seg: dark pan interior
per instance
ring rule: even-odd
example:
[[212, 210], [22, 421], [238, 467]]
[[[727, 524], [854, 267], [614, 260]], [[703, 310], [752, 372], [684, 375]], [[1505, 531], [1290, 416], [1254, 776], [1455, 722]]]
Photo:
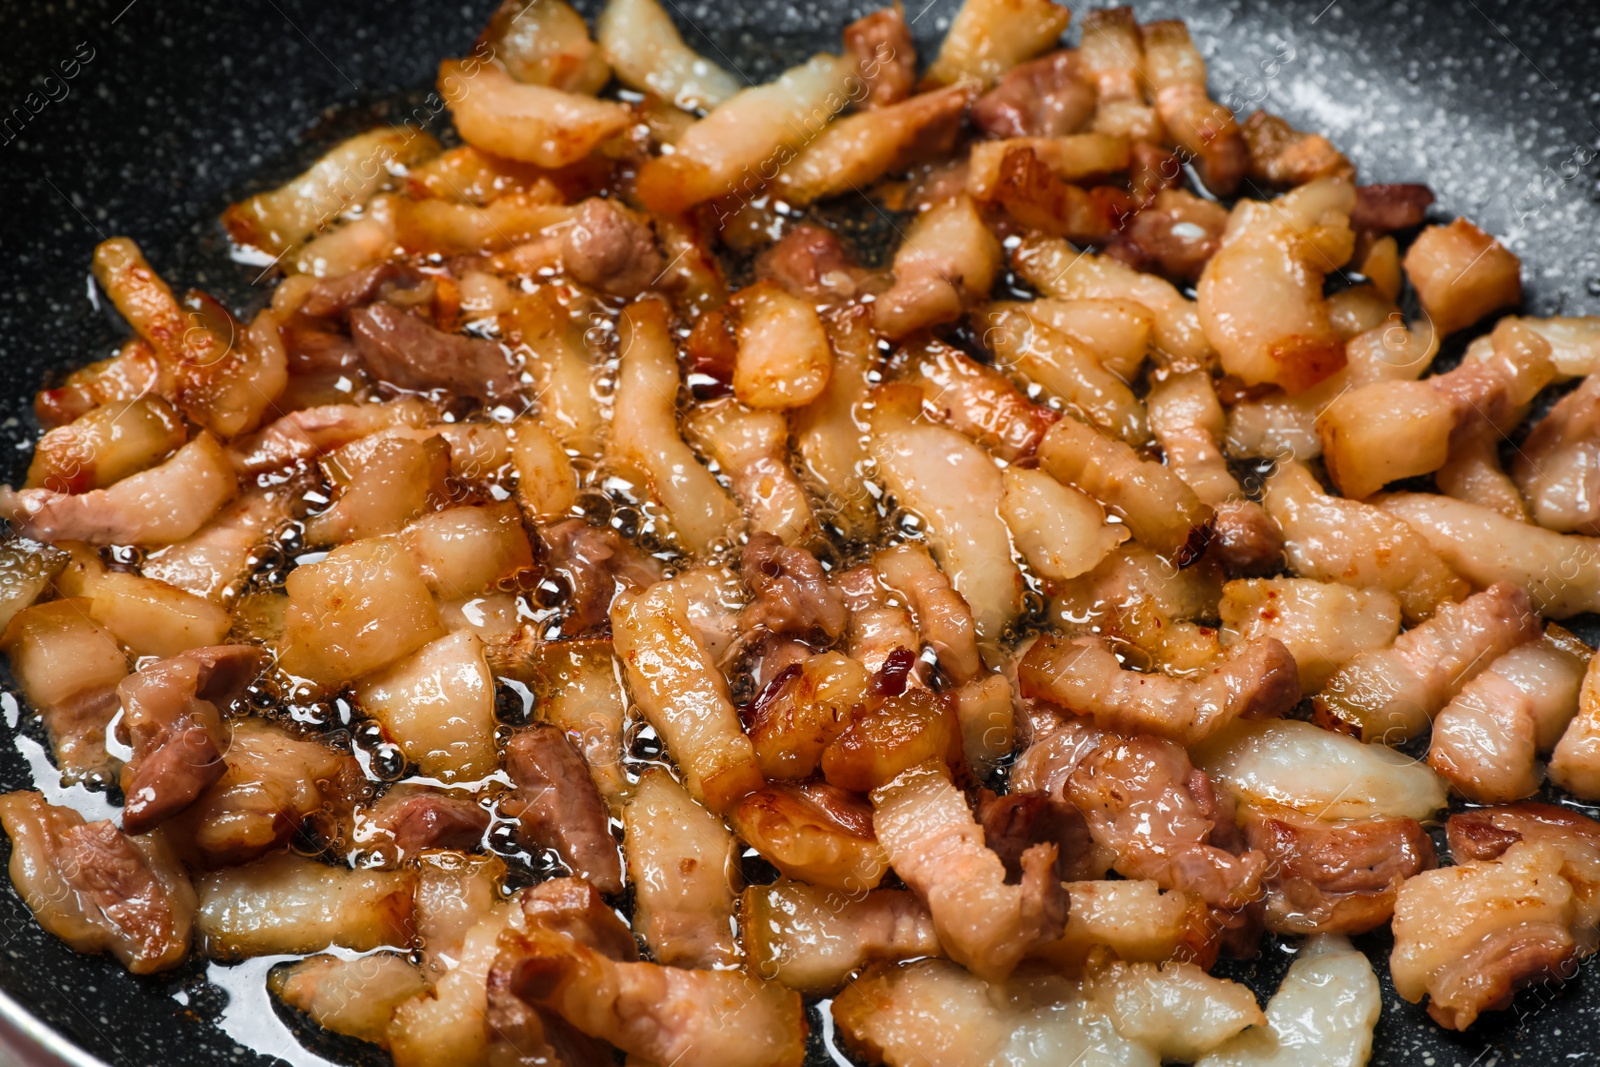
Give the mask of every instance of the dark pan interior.
[[[52, 375], [109, 354], [118, 329], [85, 284], [91, 249], [103, 236], [132, 235], [174, 285], [203, 287], [242, 310], [263, 302], [268, 291], [257, 270], [231, 261], [216, 218], [228, 201], [282, 181], [341, 136], [412, 110], [425, 99], [437, 60], [468, 48], [493, 7], [492, 0], [328, 4], [311, 0], [80, 0], [77, 4], [6, 0], [0, 44], [0, 442], [13, 450], [1, 476], [19, 476], [36, 436], [30, 397]], [[1152, 0], [1137, 5], [1140, 18], [1185, 17], [1210, 65], [1213, 95], [1244, 113], [1260, 105], [1328, 136], [1357, 162], [1366, 181], [1428, 181], [1439, 195], [1438, 215], [1465, 214], [1509, 242], [1523, 260], [1530, 312], [1600, 314], [1600, 187], [1595, 164], [1600, 103], [1593, 79], [1600, 62], [1600, 3], [1497, 0], [1209, 0], [1205, 3]], [[172, 974], [138, 981], [107, 961], [75, 955], [39, 929], [7, 882], [0, 890], [0, 988], [84, 1050], [112, 1065], [388, 1062], [351, 1041], [309, 1037], [318, 1054], [303, 1051], [265, 995], [263, 961], [228, 970], [196, 961]], [[1600, 984], [1587, 967], [1572, 981], [1534, 990], [1466, 1036], [1445, 1033], [1388, 990], [1373, 1063], [1484, 1066], [1498, 1062], [1599, 1063]], [[868, 0], [695, 0], [678, 10], [689, 42], [756, 81], [835, 41], [838, 26], [878, 4]], [[0, 790], [31, 786], [42, 737], [9, 693], [0, 698]], [[1269, 992], [1293, 956], [1270, 942], [1257, 962], [1227, 966], [1226, 973]], [[914, 0], [907, 13], [925, 50], [940, 38], [957, 0]], [[812, 1063], [833, 1063], [814, 1017]], [[1381, 964], [1389, 946], [1375, 936], [1364, 940]]]

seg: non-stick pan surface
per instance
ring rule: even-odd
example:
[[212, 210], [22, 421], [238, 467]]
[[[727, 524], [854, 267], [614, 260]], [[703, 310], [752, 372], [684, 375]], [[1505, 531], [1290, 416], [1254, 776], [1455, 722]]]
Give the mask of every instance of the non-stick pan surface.
[[[174, 285], [202, 287], [244, 310], [264, 301], [268, 287], [255, 268], [230, 261], [216, 218], [228, 201], [280, 182], [341, 136], [411, 111], [427, 94], [438, 59], [468, 49], [494, 2], [269, 0], [6, 0], [0, 16], [0, 445], [10, 457], [0, 477], [20, 475], [36, 435], [30, 397], [47, 377], [109, 354], [118, 329], [85, 282], [91, 249], [103, 236], [132, 235]], [[1148, 0], [1139, 16], [1186, 18], [1210, 65], [1213, 95], [1243, 113], [1260, 105], [1332, 138], [1370, 181], [1426, 181], [1439, 193], [1438, 216], [1465, 215], [1509, 242], [1523, 260], [1530, 312], [1600, 314], [1600, 190], [1593, 161], [1600, 141], [1600, 5], [1590, 0], [1212, 0], [1202, 3]], [[322, 1036], [304, 1051], [292, 1032], [303, 1024], [273, 1009], [264, 991], [265, 961], [227, 969], [196, 961], [174, 973], [141, 981], [104, 959], [80, 957], [40, 930], [6, 880], [0, 880], [0, 1012], [0, 1018], [30, 1015], [94, 1058], [116, 1065], [386, 1063], [362, 1045]], [[1387, 936], [1363, 938], [1385, 976], [1386, 998], [1373, 1063], [1387, 1065], [1600, 1064], [1600, 983], [1589, 965], [1570, 981], [1531, 991], [1465, 1036], [1443, 1032], [1386, 987]], [[757, 82], [834, 41], [842, 23], [878, 5], [874, 0], [695, 0], [677, 11], [691, 43]], [[0, 697], [0, 791], [52, 782], [40, 732], [10, 694]], [[911, 0], [908, 10], [920, 47], [932, 51], [958, 0]], [[1270, 942], [1257, 962], [1225, 966], [1225, 973], [1270, 992], [1293, 955]], [[813, 1017], [813, 1063], [833, 1062]]]

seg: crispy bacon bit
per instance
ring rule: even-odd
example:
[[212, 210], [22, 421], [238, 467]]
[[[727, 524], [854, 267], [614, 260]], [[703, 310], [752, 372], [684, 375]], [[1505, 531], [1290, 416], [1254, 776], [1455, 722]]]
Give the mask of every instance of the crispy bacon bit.
[[1352, 185], [1340, 179], [1325, 179], [1303, 185], [1271, 202], [1245, 199], [1236, 203], [1216, 253], [1207, 261], [1197, 287], [1198, 313], [1207, 338], [1216, 347], [1223, 369], [1250, 384], [1272, 382], [1291, 394], [1306, 390], [1339, 371], [1347, 362], [1344, 339], [1333, 330], [1322, 281], [1326, 273], [1346, 263], [1354, 252], [1354, 235], [1347, 222], [1355, 197]]
[[935, 693], [925, 688], [908, 688], [900, 697], [868, 699], [850, 714], [844, 729], [835, 731], [819, 761], [828, 783], [851, 791], [864, 792], [884, 785], [908, 769], [924, 763], [951, 768], [959, 767], [963, 754], [961, 727], [954, 693]]
[[1553, 804], [1525, 801], [1519, 803], [1458, 813], [1451, 816], [1446, 825], [1447, 838], [1452, 855], [1457, 861], [1474, 860], [1498, 860], [1509, 847], [1522, 840], [1574, 840], [1600, 848], [1600, 823], [1573, 810]]
[[1383, 588], [1398, 596], [1408, 623], [1428, 618], [1441, 603], [1463, 599], [1471, 589], [1412, 526], [1373, 506], [1327, 494], [1313, 473], [1300, 463], [1288, 458], [1281, 460], [1266, 485], [1264, 505], [1283, 531], [1287, 558], [1292, 572], [1300, 576], [1340, 582], [1359, 588]]
[[1144, 59], [1141, 72], [1152, 93], [1166, 140], [1194, 159], [1207, 188], [1218, 196], [1233, 195], [1244, 176], [1249, 160], [1248, 144], [1231, 110], [1207, 97], [1205, 62], [1192, 40], [1187, 27], [1181, 20], [1161, 20], [1141, 26]]
[[275, 968], [268, 975], [268, 989], [287, 1005], [308, 1015], [326, 1030], [389, 1047], [387, 1033], [393, 1011], [401, 1004], [425, 992], [428, 984], [417, 967], [403, 956], [393, 953], [379, 953], [348, 960], [326, 954], [311, 957], [284, 968]]
[[787, 877], [847, 892], [858, 892], [876, 887], [888, 867], [873, 830], [871, 808], [857, 795], [824, 783], [809, 782], [800, 784], [782, 783], [768, 786], [744, 798], [732, 812], [731, 820], [739, 835]]
[[1600, 932], [1595, 928], [1600, 921], [1600, 823], [1576, 811], [1555, 805], [1527, 801], [1509, 805], [1459, 813], [1451, 817], [1446, 828], [1448, 843], [1457, 862], [1501, 860], [1518, 844], [1548, 845], [1559, 849], [1563, 859], [1559, 875], [1572, 887], [1573, 917], [1569, 927], [1579, 955], [1586, 956], [1600, 946]]
[[1076, 51], [1062, 50], [1018, 66], [1005, 74], [995, 86], [976, 101], [971, 110], [972, 123], [986, 136], [1000, 138], [1031, 136], [1057, 137], [1078, 132], [1094, 114], [1096, 93], [1085, 77], [1082, 63]]
[[1389, 482], [1438, 470], [1471, 439], [1488, 435], [1497, 441], [1512, 429], [1529, 403], [1557, 374], [1546, 340], [1512, 320], [1497, 325], [1491, 340], [1492, 354], [1418, 382], [1377, 382], [1358, 387], [1341, 395], [1319, 416], [1316, 425], [1330, 477], [1345, 495], [1357, 498], [1369, 496]]
[[527, 932], [506, 931], [489, 982], [534, 1006], [554, 1012], [584, 1033], [601, 1036], [630, 1054], [652, 1063], [675, 1063], [687, 1067], [798, 1067], [804, 1055], [805, 1022], [799, 994], [733, 970], [694, 970], [636, 961], [629, 929], [594, 896], [580, 909], [571, 906], [539, 907], [558, 893], [567, 898], [593, 889], [576, 880], [544, 883], [524, 897]]
[[944, 572], [940, 569], [927, 549], [919, 545], [902, 545], [877, 553], [873, 563], [885, 584], [905, 598], [913, 612], [920, 635], [934, 651], [942, 668], [959, 684], [971, 681], [983, 668], [972, 610]]
[[1420, 874], [1406, 881], [1397, 897], [1393, 926], [1395, 945], [1390, 961], [1396, 992], [1414, 1004], [1427, 995], [1429, 1014], [1441, 1025], [1454, 1030], [1466, 1030], [1483, 1012], [1505, 1008], [1519, 989], [1546, 979], [1570, 976], [1576, 964], [1574, 886], [1563, 874], [1568, 859], [1559, 845], [1544, 841], [1522, 841], [1512, 845], [1494, 862], [1473, 861]]
[[1404, 880], [1437, 864], [1432, 841], [1416, 820], [1408, 818], [1327, 822], [1282, 808], [1250, 808], [1245, 816], [1244, 837], [1249, 846], [1265, 855], [1268, 863], [1266, 923], [1275, 932], [1301, 934], [1323, 932], [1360, 933], [1389, 921], [1397, 892]]
[[1403, 261], [1405, 273], [1415, 290], [1423, 310], [1442, 337], [1477, 322], [1496, 310], [1517, 305], [1522, 299], [1520, 259], [1492, 236], [1462, 217], [1444, 226], [1427, 226], [1411, 245]]
[[122, 479], [114, 485], [75, 495], [41, 488], [16, 491], [0, 485], [0, 516], [9, 520], [17, 534], [44, 542], [83, 541], [98, 545], [112, 544], [159, 545], [183, 540], [197, 531], [225, 504], [238, 494], [237, 480], [222, 447], [211, 434], [202, 432], [160, 465]]
[[297, 502], [291, 498], [291, 490], [286, 487], [272, 490], [251, 489], [222, 509], [204, 529], [187, 539], [149, 554], [140, 570], [143, 575], [197, 596], [221, 602], [241, 591], [250, 575], [253, 557], [293, 515]]
[[893, 889], [840, 892], [782, 880], [774, 885], [746, 889], [741, 900], [742, 934], [751, 967], [802, 993], [825, 994], [836, 991], [861, 964], [876, 960], [896, 960], [943, 954], [926, 907], [910, 891]]
[[698, 406], [685, 425], [686, 436], [726, 474], [733, 494], [745, 512], [752, 535], [773, 535], [786, 545], [806, 544], [820, 533], [807, 489], [794, 471], [789, 459], [790, 427], [782, 411], [754, 410], [733, 398], [722, 397]]
[[1337, 670], [1316, 699], [1318, 714], [1329, 721], [1340, 721], [1359, 729], [1364, 739], [1398, 743], [1421, 732], [1458, 691], [1503, 654], [1540, 637], [1539, 621], [1524, 590], [1506, 583], [1499, 583], [1459, 604], [1445, 604], [1431, 620], [1400, 635], [1391, 647], [1362, 653]]
[[750, 739], [744, 734], [726, 680], [691, 617], [687, 580], [692, 574], [658, 583], [639, 593], [620, 593], [610, 612], [616, 656], [626, 667], [627, 683], [635, 701], [675, 757], [690, 792], [714, 812], [720, 812], [761, 784], [762, 776]]
[[1099, 501], [1123, 520], [1134, 536], [1143, 546], [1183, 567], [1198, 561], [1211, 537], [1213, 513], [1175, 473], [1158, 463], [1145, 459], [1124, 442], [1111, 440], [1078, 420], [1069, 418], [1058, 421], [1046, 434], [1038, 449], [1039, 466], [1050, 475]]
[[1051, 700], [1078, 714], [1090, 716], [1103, 729], [1144, 730], [1188, 746], [1199, 742], [1236, 719], [1262, 719], [1280, 716], [1299, 700], [1298, 670], [1292, 654], [1275, 638], [1263, 638], [1241, 647], [1228, 659], [1194, 682], [1125, 670], [1110, 651], [1095, 641], [1070, 642], [1048, 633], [1034, 644], [1018, 669], [1022, 694]]
[[235, 467], [245, 474], [257, 474], [290, 466], [299, 460], [314, 459], [331, 453], [364, 437], [397, 428], [418, 429], [437, 420], [437, 414], [429, 404], [416, 398], [407, 397], [385, 404], [330, 404], [311, 407], [288, 413], [255, 433], [234, 442], [230, 450]]
[[991, 198], [1005, 209], [1022, 226], [1079, 243], [1102, 244], [1112, 239], [1122, 219], [1131, 214], [1135, 206], [1130, 196], [1111, 186], [1098, 186], [1087, 190], [1063, 180], [1029, 146], [1008, 149], [1001, 161]]
[[1500, 657], [1462, 689], [1434, 721], [1427, 763], [1449, 780], [1458, 793], [1478, 803], [1505, 802], [1534, 794], [1545, 774], [1537, 756], [1552, 749], [1580, 708], [1580, 694], [1591, 649], [1554, 624], [1542, 639], [1518, 646]]
[[924, 327], [959, 319], [965, 304], [988, 294], [1001, 261], [1002, 248], [981, 218], [972, 200], [962, 195], [939, 204], [920, 214], [907, 230], [893, 263], [894, 284], [879, 296], [873, 307], [877, 331], [892, 339], [903, 338]]
[[1600, 536], [1600, 375], [1585, 377], [1576, 390], [1561, 398], [1535, 426], [1517, 451], [1511, 470], [1518, 488], [1526, 498], [1533, 520], [1543, 527], [1565, 533]]
[[183, 421], [174, 408], [159, 396], [145, 396], [129, 401], [106, 404], [95, 408], [68, 425], [51, 430], [39, 440], [27, 473], [26, 487], [78, 494], [110, 485], [124, 477], [154, 466], [186, 441], [187, 433]]
[[868, 699], [868, 675], [863, 665], [838, 653], [810, 654], [808, 650], [804, 658], [782, 669], [763, 688], [755, 703], [745, 710], [747, 729], [763, 773], [770, 778], [797, 780], [808, 778], [816, 769], [826, 747], [847, 728], [858, 706]]
[[[902, 367], [906, 379], [921, 386], [925, 405], [939, 410], [945, 423], [978, 441], [1009, 463], [1032, 455], [1046, 431], [1061, 417], [1058, 412], [1032, 401], [1003, 373], [932, 337], [917, 339], [897, 351], [894, 362]], [[985, 338], [996, 351], [997, 361], [1031, 375], [1043, 365], [1071, 362], [1043, 343], [1030, 346], [1035, 350], [1018, 355], [1000, 342]], [[995, 325], [1002, 330], [1014, 320], [1007, 319]], [[1078, 366], [1061, 368], [1070, 374], [1079, 370]]]
[[41, 425], [48, 429], [67, 424], [98, 406], [119, 401], [129, 401], [156, 390], [162, 372], [154, 350], [143, 339], [134, 339], [125, 343], [117, 356], [91, 364], [75, 371], [58, 387], [42, 389], [35, 397], [34, 410]]
[[1068, 903], [1056, 871], [1057, 847], [1044, 843], [1027, 849], [1019, 860], [1023, 872], [1020, 885], [1006, 885], [1004, 864], [988, 847], [963, 797], [938, 770], [925, 766], [911, 769], [873, 793], [876, 834], [895, 871], [927, 904], [940, 940], [952, 957], [975, 973], [998, 978], [1007, 976], [1033, 945], [1061, 936]]
[[278, 726], [256, 716], [232, 719], [232, 735], [226, 747], [224, 774], [163, 830], [192, 866], [212, 869], [247, 863], [282, 846], [308, 822], [319, 824], [345, 818], [354, 802], [368, 794], [368, 783], [354, 757], [314, 741], [295, 738]]
[[922, 645], [910, 613], [906, 608], [889, 603], [884, 587], [880, 584], [874, 566], [864, 564], [839, 575], [838, 584], [851, 615], [848, 642], [849, 654], [873, 672], [881, 669], [891, 654], [900, 649], [914, 653]]
[[798, 205], [855, 192], [868, 187], [887, 175], [900, 174], [949, 152], [959, 136], [963, 117], [976, 89], [965, 83], [914, 96], [897, 104], [841, 118], [823, 130], [778, 174], [774, 191], [785, 200]]
[[[115, 688], [128, 673], [128, 658], [110, 633], [90, 617], [91, 599], [72, 597], [24, 607], [13, 616], [0, 642], [22, 695], [43, 719], [62, 780], [73, 783], [86, 779], [109, 781], [115, 771], [106, 750], [107, 726], [119, 708]], [[39, 596], [49, 584], [50, 571], [43, 572], [32, 593]], [[57, 567], [65, 567], [68, 560], [50, 551]]]
[[1162, 190], [1181, 188], [1183, 181], [1182, 163], [1171, 150], [1147, 141], [1137, 141], [1129, 146], [1130, 160], [1128, 169], [1130, 188], [1136, 205], [1141, 209], [1150, 204]]
[[1123, 6], [1087, 12], [1083, 20], [1080, 53], [1089, 78], [1096, 85], [1098, 101], [1093, 127], [1098, 131], [1122, 135], [1134, 140], [1159, 141], [1163, 132], [1155, 107], [1145, 104], [1142, 66], [1144, 53], [1140, 29], [1131, 8]]
[[909, 96], [915, 80], [917, 55], [912, 37], [898, 5], [874, 12], [851, 23], [843, 32], [844, 49], [856, 62], [856, 72], [868, 89], [861, 107], [878, 108], [898, 103]]
[[1150, 426], [1159, 441], [1168, 464], [1192, 488], [1201, 501], [1217, 509], [1209, 552], [1231, 574], [1272, 573], [1280, 568], [1283, 554], [1282, 533], [1260, 504], [1245, 497], [1229, 465], [1222, 442], [1227, 422], [1209, 372], [1203, 369], [1170, 375], [1153, 386], [1147, 398]]
[[1324, 136], [1296, 131], [1285, 120], [1264, 111], [1258, 111], [1249, 116], [1241, 127], [1250, 155], [1250, 178], [1279, 187], [1299, 186], [1324, 177], [1341, 177], [1354, 181], [1356, 169]]
[[1051, 729], [1041, 731], [1013, 766], [1010, 784], [1013, 793], [1045, 793], [1059, 803], [1068, 803], [1066, 792], [1067, 782], [1080, 763], [1093, 751], [1117, 736], [1098, 729], [1081, 719], [1069, 717]]
[[634, 927], [658, 963], [690, 968], [724, 968], [738, 965], [740, 958], [732, 923], [739, 880], [738, 851], [733, 833], [660, 768], [645, 772], [625, 805], [624, 817], [627, 870], [633, 887]]

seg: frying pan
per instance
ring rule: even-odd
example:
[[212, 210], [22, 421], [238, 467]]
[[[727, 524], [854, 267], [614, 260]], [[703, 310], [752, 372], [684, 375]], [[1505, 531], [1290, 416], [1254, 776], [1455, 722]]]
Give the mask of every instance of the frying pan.
[[[91, 249], [103, 236], [132, 235], [174, 285], [202, 287], [243, 311], [264, 303], [271, 280], [231, 258], [216, 219], [227, 202], [285, 180], [339, 138], [410, 111], [426, 97], [438, 59], [469, 49], [495, 0], [398, 0], [334, 5], [316, 0], [79, 0], [78, 4], [4, 0], [0, 39], [0, 453], [12, 458], [0, 475], [20, 476], [37, 435], [30, 398], [47, 377], [109, 354], [119, 330], [85, 282]], [[1600, 145], [1600, 99], [1592, 80], [1600, 55], [1600, 3], [1550, 0], [1208, 0], [1147, 0], [1139, 16], [1185, 18], [1209, 64], [1213, 96], [1243, 113], [1260, 106], [1329, 137], [1358, 164], [1365, 181], [1428, 181], [1441, 219], [1462, 213], [1506, 240], [1522, 258], [1530, 313], [1600, 314], [1600, 186], [1593, 160]], [[122, 1065], [386, 1063], [386, 1058], [354, 1042], [322, 1035], [268, 1003], [264, 960], [229, 969], [197, 961], [166, 975], [137, 980], [106, 959], [79, 956], [39, 929], [9, 884], [0, 882], [0, 1061]], [[1464, 1036], [1444, 1032], [1394, 995], [1386, 976], [1387, 934], [1359, 939], [1377, 961], [1386, 994], [1373, 1063], [1476, 1067], [1508, 1062], [1599, 1063], [1600, 983], [1587, 967], [1567, 983], [1531, 990]], [[834, 48], [839, 27], [882, 0], [691, 0], [675, 11], [691, 45], [758, 82], [819, 49]], [[53, 783], [42, 735], [8, 688], [0, 697], [0, 791]], [[1269, 940], [1257, 961], [1224, 964], [1221, 972], [1270, 993], [1292, 959], [1292, 949]], [[909, 0], [907, 14], [924, 55], [932, 54], [959, 0]], [[812, 1064], [833, 1063], [821, 1017], [813, 1015]], [[101, 798], [72, 789], [52, 796], [94, 812]], [[1592, 645], [1600, 632], [1591, 618], [1578, 626]]]

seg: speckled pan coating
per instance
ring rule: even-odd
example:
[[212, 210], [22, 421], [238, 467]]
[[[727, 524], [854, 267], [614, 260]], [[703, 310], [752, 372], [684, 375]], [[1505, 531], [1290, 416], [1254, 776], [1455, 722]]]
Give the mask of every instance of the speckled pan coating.
[[[283, 180], [338, 137], [423, 103], [437, 59], [467, 49], [493, 6], [490, 0], [330, 3], [325, 0], [133, 0], [5, 0], [0, 10], [0, 155], [0, 444], [11, 450], [5, 475], [20, 475], [34, 436], [29, 400], [46, 375], [110, 354], [117, 328], [86, 294], [88, 256], [100, 236], [133, 235], [174, 285], [203, 287], [244, 309], [266, 298], [255, 270], [229, 261], [216, 217], [228, 201]], [[1368, 181], [1428, 181], [1438, 193], [1440, 216], [1462, 213], [1506, 239], [1523, 258], [1532, 311], [1600, 314], [1600, 188], [1593, 159], [1600, 123], [1600, 3], [1496, 0], [1217, 0], [1191, 4], [1153, 0], [1138, 7], [1141, 18], [1184, 17], [1210, 64], [1213, 95], [1246, 111], [1261, 103], [1303, 128], [1324, 132], [1357, 162]], [[263, 961], [225, 972], [198, 962], [172, 975], [138, 981], [104, 960], [79, 957], [39, 930], [7, 883], [0, 891], [0, 988], [95, 1057], [115, 1065], [322, 1063], [297, 1045], [266, 1002]], [[1465, 1037], [1441, 1031], [1387, 990], [1374, 1064], [1437, 1067], [1600, 1062], [1600, 989], [1590, 967], [1562, 988], [1533, 991]], [[696, 2], [680, 7], [690, 42], [756, 81], [833, 42], [842, 22], [875, 6], [867, 0]], [[7, 694], [0, 705], [0, 790], [29, 786], [43, 739]], [[918, 44], [930, 49], [944, 30], [956, 0], [910, 0]], [[1260, 961], [1224, 971], [1269, 991], [1293, 957], [1269, 942]], [[313, 1042], [320, 1055], [340, 1064], [388, 1062], [355, 1043], [323, 1038]], [[832, 1063], [813, 1016], [813, 1064]], [[1387, 936], [1362, 940], [1382, 960]]]

